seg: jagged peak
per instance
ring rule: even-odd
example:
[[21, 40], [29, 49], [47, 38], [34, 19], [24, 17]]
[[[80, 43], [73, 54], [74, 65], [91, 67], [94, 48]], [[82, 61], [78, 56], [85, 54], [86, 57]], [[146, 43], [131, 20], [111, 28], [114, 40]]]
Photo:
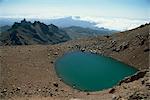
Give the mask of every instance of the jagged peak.
[[38, 21], [34, 21], [33, 25], [34, 24], [40, 24], [42, 22]]
[[34, 21], [33, 26], [37, 26], [36, 25], [48, 27], [49, 26], [39, 21]]
[[53, 24], [50, 24], [49, 27], [50, 28], [54, 30], [58, 30], [59, 28]]
[[20, 24], [33, 24], [29, 21], [26, 21], [25, 17], [23, 20], [22, 19]]
[[26, 21], [25, 17], [23, 20], [22, 19], [20, 23], [16, 22], [12, 25], [12, 28], [17, 28], [21, 26], [31, 25], [32, 23], [30, 21]]
[[56, 25], [52, 24], [48, 25], [50, 26], [57, 27]]
[[27, 22], [25, 18], [22, 20], [21, 19], [21, 23], [26, 22]]

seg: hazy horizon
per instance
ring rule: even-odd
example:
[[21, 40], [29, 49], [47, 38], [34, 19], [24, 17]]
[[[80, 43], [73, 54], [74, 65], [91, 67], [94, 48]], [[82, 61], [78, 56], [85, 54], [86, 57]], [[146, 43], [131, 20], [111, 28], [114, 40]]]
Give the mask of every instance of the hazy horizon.
[[150, 13], [148, 13], [150, 4], [150, 0], [108, 0], [110, 1], [104, 0], [0, 0], [0, 18], [28, 18], [51, 19], [62, 18], [70, 16], [78, 20], [82, 20], [86, 21], [95, 22], [97, 23], [96, 27], [104, 27], [112, 29], [121, 30], [125, 30], [134, 28], [142, 24], [149, 22], [150, 18]]

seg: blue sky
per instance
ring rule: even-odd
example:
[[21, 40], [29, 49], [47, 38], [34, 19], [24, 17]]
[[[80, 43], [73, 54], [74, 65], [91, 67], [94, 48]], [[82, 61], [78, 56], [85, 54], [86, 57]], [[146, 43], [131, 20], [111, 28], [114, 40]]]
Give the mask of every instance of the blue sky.
[[0, 16], [3, 17], [7, 16], [12, 17], [28, 17], [45, 18], [49, 18], [57, 16], [75, 16], [95, 18], [101, 17], [108, 18], [121, 18], [141, 20], [141, 21], [144, 20], [145, 21], [150, 19], [150, 12], [148, 12], [150, 9], [150, 0], [0, 0]]

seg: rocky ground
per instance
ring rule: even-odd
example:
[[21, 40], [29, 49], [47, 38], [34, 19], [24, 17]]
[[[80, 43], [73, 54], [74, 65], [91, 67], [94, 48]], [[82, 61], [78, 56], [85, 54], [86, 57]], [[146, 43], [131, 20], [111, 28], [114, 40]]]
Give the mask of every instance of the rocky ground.
[[[111, 36], [98, 37], [92, 38], [81, 39], [59, 44], [53, 45], [40, 45], [18, 46], [1, 46], [0, 49], [0, 80], [0, 98], [3, 100], [62, 100], [143, 100], [150, 100], [150, 85], [149, 74], [150, 76], [149, 67], [149, 52], [150, 54], [149, 45], [149, 40], [150, 38], [149, 33], [150, 25], [146, 25], [136, 29], [120, 33], [115, 34]], [[107, 89], [102, 91], [94, 92], [85, 92], [74, 89], [70, 87], [63, 83], [61, 79], [57, 77], [54, 66], [56, 59], [61, 56], [66, 52], [70, 51], [74, 51], [76, 50], [80, 50], [83, 52], [87, 51], [111, 57], [117, 60], [121, 61], [134, 67], [140, 70], [136, 75], [127, 78], [123, 80], [111, 89]]]

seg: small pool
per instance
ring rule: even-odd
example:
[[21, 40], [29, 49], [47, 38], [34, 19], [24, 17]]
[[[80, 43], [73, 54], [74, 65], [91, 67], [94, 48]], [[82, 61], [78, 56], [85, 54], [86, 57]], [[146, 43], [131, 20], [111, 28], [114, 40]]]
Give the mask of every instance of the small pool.
[[128, 65], [118, 61], [109, 57], [102, 56], [97, 54], [93, 54], [88, 52], [84, 52], [77, 51], [73, 52], [69, 52], [64, 55], [57, 60], [55, 64], [55, 68], [58, 75], [65, 83], [73, 87], [74, 88], [84, 91], [99, 91], [105, 89], [110, 88], [114, 86], [121, 80], [125, 77], [132, 75], [138, 71], [138, 70]]

